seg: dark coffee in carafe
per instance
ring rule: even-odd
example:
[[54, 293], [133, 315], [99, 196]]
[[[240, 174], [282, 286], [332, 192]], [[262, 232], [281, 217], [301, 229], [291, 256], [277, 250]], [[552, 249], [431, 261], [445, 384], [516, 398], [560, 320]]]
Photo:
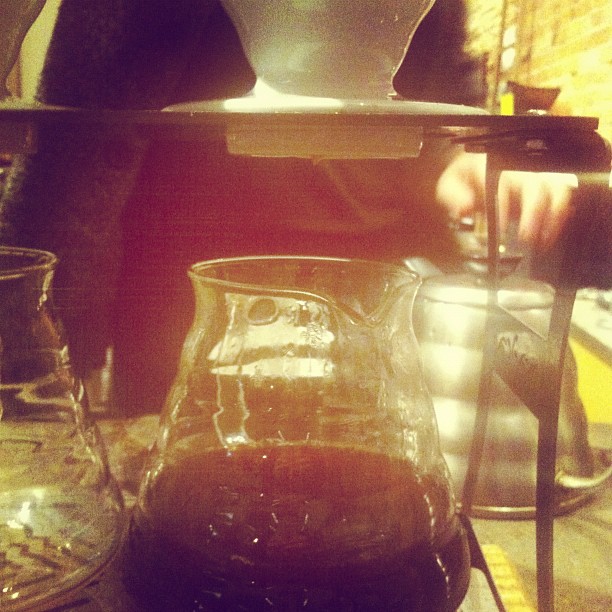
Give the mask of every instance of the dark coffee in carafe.
[[412, 327], [411, 310], [419, 279], [405, 268], [384, 263], [322, 258], [271, 256], [196, 263], [190, 271], [196, 298], [195, 318], [184, 344], [176, 379], [166, 401], [156, 442], [149, 456], [134, 513], [129, 543], [128, 581], [133, 591], [146, 598], [146, 610], [270, 611], [444, 611], [457, 609], [467, 588], [470, 565], [466, 537], [457, 518], [449, 474], [440, 451], [433, 407], [421, 374], [420, 355]]
[[131, 590], [146, 602], [147, 609], [232, 611], [239, 610], [455, 611], [466, 593], [469, 575], [469, 556], [466, 539], [458, 520], [451, 514], [447, 525], [432, 525], [440, 515], [437, 509], [448, 504], [446, 484], [418, 474], [409, 460], [362, 450], [316, 444], [291, 444], [222, 449], [185, 456], [176, 462], [170, 461], [148, 484], [147, 499], [135, 513], [130, 534], [127, 579]]

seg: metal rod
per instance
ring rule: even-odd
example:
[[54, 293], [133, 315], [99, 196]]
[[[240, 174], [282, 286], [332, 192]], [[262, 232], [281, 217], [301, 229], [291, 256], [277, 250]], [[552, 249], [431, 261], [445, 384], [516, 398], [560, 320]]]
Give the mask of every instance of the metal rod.
[[487, 311], [485, 327], [485, 344], [483, 348], [482, 368], [471, 444], [467, 469], [462, 494], [462, 508], [466, 515], [470, 513], [473, 504], [486, 437], [488, 414], [491, 405], [496, 346], [496, 335], [494, 327], [492, 314], [497, 310], [497, 287], [499, 279], [499, 218], [497, 197], [499, 178], [501, 173], [494, 155], [488, 154], [487, 158], [485, 186], [485, 203], [487, 219], [488, 249], [488, 271], [489, 279], [487, 303]]
[[541, 411], [539, 420], [536, 488], [536, 550], [537, 572], [538, 608], [539, 612], [554, 612], [554, 555], [553, 538], [554, 532], [556, 463], [560, 394], [566, 348], [576, 290], [572, 288], [558, 287], [556, 291], [552, 312], [547, 343], [546, 367], [542, 371], [548, 374], [546, 384], [548, 385], [547, 406]]

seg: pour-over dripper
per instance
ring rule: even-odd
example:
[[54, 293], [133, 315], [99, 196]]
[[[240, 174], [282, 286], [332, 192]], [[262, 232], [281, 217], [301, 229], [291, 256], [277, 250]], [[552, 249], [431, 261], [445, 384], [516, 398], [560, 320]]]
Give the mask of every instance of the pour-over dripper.
[[3, 246], [0, 250], [0, 609], [4, 612], [47, 609], [61, 603], [102, 569], [119, 547], [124, 525], [124, 514], [121, 494], [110, 474], [101, 437], [88, 412], [82, 386], [72, 371], [60, 325], [54, 313], [50, 286], [57, 259], [51, 253]]
[[[394, 91], [393, 78], [403, 61], [415, 31], [434, 3], [430, 0], [220, 0], [236, 29], [247, 57], [257, 77], [255, 85], [247, 95], [223, 100], [205, 100], [184, 102], [165, 107], [165, 111], [190, 113], [291, 115], [290, 122], [271, 123], [259, 121], [228, 123], [226, 137], [229, 152], [239, 155], [325, 159], [389, 159], [419, 157], [423, 144], [423, 131], [420, 125], [404, 126], [397, 130], [397, 124], [380, 122], [370, 126], [364, 117], [402, 115], [486, 115], [484, 109], [456, 104], [449, 104], [403, 99]], [[319, 121], [312, 121], [313, 115], [342, 116], [346, 121], [322, 125]]]
[[345, 99], [384, 99], [395, 95], [392, 80], [404, 57], [414, 31], [433, 4], [433, 0], [222, 0], [222, 4], [232, 19], [242, 42], [246, 54], [260, 82], [279, 93]]
[[412, 330], [411, 309], [419, 279], [407, 269], [380, 263], [301, 257], [257, 257], [204, 262], [193, 267], [190, 274], [196, 294], [196, 316], [184, 345], [178, 374], [167, 401], [155, 447], [150, 456], [133, 517], [128, 548], [128, 585], [150, 604], [167, 609], [281, 609], [456, 610], [467, 588], [469, 557], [465, 535], [457, 516], [448, 472], [439, 448], [433, 406], [422, 381], [419, 353]]

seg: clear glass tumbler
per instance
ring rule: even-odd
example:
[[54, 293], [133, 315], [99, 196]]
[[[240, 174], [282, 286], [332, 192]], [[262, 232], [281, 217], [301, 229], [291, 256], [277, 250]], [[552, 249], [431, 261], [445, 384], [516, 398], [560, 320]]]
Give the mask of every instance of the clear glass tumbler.
[[34, 250], [0, 247], [0, 609], [4, 612], [45, 609], [61, 603], [100, 571], [118, 549], [124, 530], [124, 509], [121, 494], [109, 471], [105, 450], [97, 428], [89, 415], [82, 385], [72, 371], [60, 324], [54, 313], [51, 286], [57, 260], [53, 254]]

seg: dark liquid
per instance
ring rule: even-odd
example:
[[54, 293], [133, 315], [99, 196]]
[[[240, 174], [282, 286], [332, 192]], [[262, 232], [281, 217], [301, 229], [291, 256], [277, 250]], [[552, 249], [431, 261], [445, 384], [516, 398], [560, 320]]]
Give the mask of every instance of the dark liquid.
[[[416, 475], [410, 462], [378, 454], [344, 448], [309, 445], [291, 445], [268, 448], [249, 448], [193, 455], [161, 470], [156, 479], [149, 484], [145, 512], [136, 508], [129, 541], [126, 580], [130, 589], [145, 601], [148, 610], [224, 610], [435, 611], [456, 610], [466, 592], [470, 568], [466, 537], [458, 521], [447, 516], [448, 496], [445, 485]], [[439, 514], [442, 524], [432, 527], [432, 518]]]

